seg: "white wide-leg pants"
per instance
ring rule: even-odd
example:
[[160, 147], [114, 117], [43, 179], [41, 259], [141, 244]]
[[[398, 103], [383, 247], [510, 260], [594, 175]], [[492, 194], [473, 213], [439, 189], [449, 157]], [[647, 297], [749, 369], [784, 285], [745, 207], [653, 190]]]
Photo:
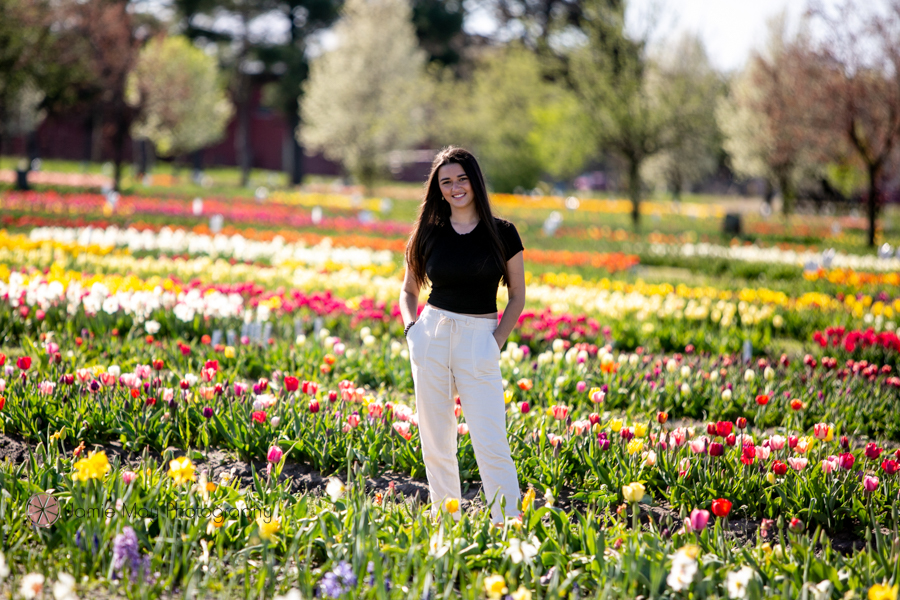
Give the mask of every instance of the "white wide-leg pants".
[[519, 485], [507, 438], [502, 380], [499, 364], [500, 351], [492, 334], [497, 324], [495, 320], [465, 316], [426, 305], [417, 321], [407, 334], [416, 396], [419, 430], [431, 501], [435, 513], [445, 499], [462, 497], [457, 452], [457, 422], [454, 412], [454, 391], [458, 392], [464, 417], [468, 426], [487, 501], [491, 507], [492, 521], [502, 522], [504, 515], [513, 516], [518, 515]]

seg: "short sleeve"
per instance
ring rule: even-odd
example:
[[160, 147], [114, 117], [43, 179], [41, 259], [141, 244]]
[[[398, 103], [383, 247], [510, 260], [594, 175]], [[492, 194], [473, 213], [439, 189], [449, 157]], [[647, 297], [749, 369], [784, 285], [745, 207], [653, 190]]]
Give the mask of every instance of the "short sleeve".
[[516, 228], [511, 222], [500, 219], [496, 219], [497, 227], [504, 247], [505, 257], [507, 261], [520, 252], [524, 250], [523, 244]]

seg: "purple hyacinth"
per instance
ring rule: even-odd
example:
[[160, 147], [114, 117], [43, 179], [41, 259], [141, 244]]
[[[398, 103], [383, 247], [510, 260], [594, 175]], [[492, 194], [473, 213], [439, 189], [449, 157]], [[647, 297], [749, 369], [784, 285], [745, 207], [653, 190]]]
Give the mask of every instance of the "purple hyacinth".
[[122, 570], [126, 564], [129, 566], [131, 582], [135, 581], [140, 573], [143, 572], [145, 582], [150, 579], [150, 565], [149, 556], [142, 556], [140, 550], [138, 540], [135, 531], [130, 527], [125, 527], [122, 533], [117, 535], [114, 540], [113, 547], [113, 568], [116, 573], [116, 576], [120, 576]]
[[332, 570], [324, 575], [320, 583], [320, 588], [323, 596], [330, 598], [338, 598], [356, 586], [358, 581], [350, 565], [347, 561], [340, 561]]
[[[369, 561], [367, 567], [367, 572], [369, 576], [366, 582], [369, 587], [374, 587], [376, 583], [374, 572], [374, 561]], [[392, 586], [390, 579], [388, 577], [384, 577], [384, 585], [385, 591], [390, 591]]]

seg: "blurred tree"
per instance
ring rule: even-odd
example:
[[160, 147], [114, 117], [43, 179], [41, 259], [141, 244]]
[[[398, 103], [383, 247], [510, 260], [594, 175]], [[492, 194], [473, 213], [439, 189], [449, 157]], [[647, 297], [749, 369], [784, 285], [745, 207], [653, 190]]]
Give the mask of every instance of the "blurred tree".
[[717, 121], [725, 136], [724, 145], [735, 173], [744, 177], [760, 177], [775, 183], [781, 191], [783, 212], [789, 215], [800, 182], [817, 174], [824, 159], [821, 149], [832, 145], [823, 139], [828, 128], [816, 127], [812, 120], [809, 85], [815, 60], [810, 51], [808, 38], [803, 27], [794, 39], [789, 39], [786, 17], [783, 13], [769, 22], [769, 38], [766, 51], [752, 54], [747, 66], [733, 82], [728, 96], [719, 101], [716, 111]]
[[424, 76], [425, 53], [419, 49], [411, 19], [411, 9], [407, 0], [349, 0], [345, 5], [343, 15], [333, 29], [339, 46], [312, 62], [310, 76], [304, 86], [304, 95], [301, 100], [301, 115], [305, 126], [300, 132], [301, 139], [312, 149], [323, 151], [328, 158], [339, 161], [370, 191], [376, 178], [387, 169], [389, 151], [409, 149], [421, 139], [426, 80]]
[[543, 79], [541, 65], [534, 52], [517, 43], [484, 56], [476, 65], [470, 82], [447, 77], [440, 83], [433, 102], [437, 108], [430, 137], [442, 144], [459, 143], [472, 147], [478, 154], [491, 188], [499, 192], [513, 192], [516, 188], [533, 189], [544, 173], [561, 178], [567, 178], [579, 172], [594, 147], [590, 136], [585, 135], [589, 125], [586, 116], [573, 92]]
[[143, 37], [150, 34], [151, 29], [138, 23], [130, 11], [126, 0], [56, 0], [51, 14], [52, 22], [49, 27], [55, 32], [54, 52], [62, 64], [70, 64], [72, 69], [57, 73], [53, 92], [59, 97], [75, 97], [93, 107], [103, 120], [103, 137], [108, 140], [112, 148], [114, 167], [114, 188], [119, 190], [124, 156], [124, 144], [135, 112], [125, 100], [125, 87], [127, 76], [133, 67]]
[[[266, 45], [266, 35], [254, 35], [250, 27], [261, 18], [278, 13], [279, 3], [275, 0], [173, 0], [184, 21], [184, 32], [190, 39], [219, 44], [219, 56], [224, 67], [230, 74], [230, 88], [237, 115], [235, 146], [239, 166], [241, 170], [241, 186], [248, 186], [252, 167], [252, 157], [250, 145], [250, 105], [252, 89], [252, 76], [262, 71], [257, 54], [258, 47]], [[302, 18], [302, 10], [296, 16], [291, 13], [291, 18]]]
[[[578, 0], [482, 0], [482, 5], [492, 11], [500, 25], [499, 36], [503, 40], [513, 39], [521, 41], [524, 45], [544, 56], [552, 56], [558, 58], [567, 58], [563, 48], [576, 40], [585, 37], [582, 29], [585, 6], [585, 2]], [[619, 8], [624, 9], [624, 0], [605, 0], [602, 2], [612, 10]]]
[[724, 89], [723, 83], [711, 64], [701, 41], [696, 35], [685, 35], [673, 44], [662, 47], [652, 58], [658, 69], [657, 76], [651, 80], [650, 91], [663, 97], [674, 95], [683, 98], [688, 105], [683, 112], [693, 119], [693, 123], [684, 123], [683, 133], [674, 140], [673, 146], [647, 159], [642, 175], [657, 187], [668, 189], [675, 199], [679, 199], [682, 191], [715, 171], [718, 165], [721, 146], [719, 130], [708, 111], [715, 106]]
[[817, 47], [818, 69], [810, 74], [807, 103], [812, 110], [818, 127], [836, 132], [863, 164], [867, 174], [867, 213], [868, 221], [867, 244], [874, 247], [876, 241], [876, 226], [882, 200], [882, 180], [886, 164], [894, 153], [900, 139], [900, 0], [891, 0], [883, 11], [871, 4], [850, 0], [846, 0], [830, 11], [820, 7], [813, 14], [824, 27], [826, 34]]
[[614, 0], [586, 0], [580, 4], [583, 12], [581, 27], [587, 36], [587, 43], [573, 53], [571, 61], [571, 80], [587, 111], [591, 116], [592, 132], [599, 148], [623, 160], [627, 167], [628, 192], [632, 205], [631, 217], [636, 230], [640, 224], [640, 205], [642, 193], [641, 170], [645, 161], [654, 155], [676, 146], [685, 135], [690, 135], [698, 120], [708, 116], [712, 107], [696, 101], [690, 86], [669, 84], [665, 73], [649, 59], [647, 42], [651, 32], [649, 28], [639, 37], [633, 38], [625, 33], [625, 3]]
[[420, 47], [428, 53], [429, 61], [445, 65], [455, 65], [460, 61], [462, 47], [466, 44], [468, 36], [463, 32], [463, 24], [465, 16], [465, 12], [462, 0], [412, 0], [412, 21], [415, 27]]
[[48, 47], [52, 38], [51, 33], [44, 20], [47, 8], [43, 2], [36, 0], [0, 0], [0, 148], [6, 136], [32, 132], [38, 126], [44, 97], [38, 79], [42, 77], [48, 66]]
[[150, 140], [160, 155], [171, 156], [188, 153], [213, 143], [222, 137], [233, 110], [220, 79], [216, 60], [192, 45], [188, 39], [180, 37], [156, 37], [142, 49], [135, 66], [127, 80], [126, 99], [129, 105], [139, 110], [139, 116], [132, 126], [132, 135]]
[[317, 32], [331, 25], [336, 20], [341, 0], [288, 0], [278, 5], [277, 12], [289, 25], [289, 38], [285, 44], [265, 44], [257, 47], [256, 52], [261, 61], [267, 66], [267, 70], [277, 76], [277, 80], [266, 87], [265, 104], [285, 115], [291, 127], [291, 155], [288, 169], [292, 184], [297, 185], [303, 182], [303, 153], [297, 134], [301, 125], [298, 107], [298, 97], [302, 92], [302, 85], [309, 73], [308, 40]]

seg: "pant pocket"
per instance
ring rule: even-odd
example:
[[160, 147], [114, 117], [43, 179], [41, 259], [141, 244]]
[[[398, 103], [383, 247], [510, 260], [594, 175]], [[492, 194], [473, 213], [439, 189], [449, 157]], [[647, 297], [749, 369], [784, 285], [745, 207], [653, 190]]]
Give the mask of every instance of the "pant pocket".
[[473, 337], [473, 342], [472, 355], [474, 362], [474, 371], [477, 376], [482, 377], [500, 374], [499, 362], [501, 351], [497, 344], [492, 332], [488, 330], [475, 330]]
[[419, 365], [423, 364], [428, 347], [429, 341], [424, 320], [420, 319], [409, 329], [406, 338], [408, 343], [410, 360], [412, 364]]

